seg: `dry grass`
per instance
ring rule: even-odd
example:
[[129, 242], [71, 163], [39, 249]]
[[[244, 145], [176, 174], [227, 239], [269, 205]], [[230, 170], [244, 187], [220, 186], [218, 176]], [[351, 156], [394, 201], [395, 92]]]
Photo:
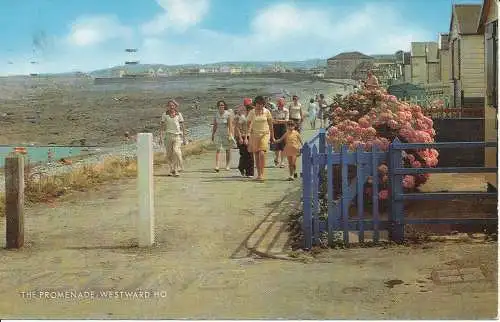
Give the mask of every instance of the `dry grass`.
[[[105, 158], [100, 164], [85, 165], [74, 169], [73, 171], [51, 176], [35, 173], [27, 167], [25, 171], [25, 201], [26, 205], [43, 202], [50, 202], [57, 198], [75, 191], [85, 191], [102, 184], [108, 183], [120, 179], [137, 177], [137, 162], [136, 158], [125, 158], [117, 156]], [[210, 147], [210, 141], [197, 141], [183, 147], [183, 154], [185, 157], [202, 154]], [[159, 166], [165, 163], [163, 153], [155, 153], [154, 158], [154, 165]], [[5, 194], [0, 194], [0, 217], [5, 216]]]

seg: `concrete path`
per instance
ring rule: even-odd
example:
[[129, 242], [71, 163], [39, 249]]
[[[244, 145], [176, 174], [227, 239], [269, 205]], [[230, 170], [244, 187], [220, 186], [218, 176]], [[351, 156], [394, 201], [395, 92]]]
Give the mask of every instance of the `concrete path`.
[[[357, 319], [490, 318], [496, 315], [496, 258], [496, 244], [438, 244], [415, 248], [374, 248], [326, 252], [316, 259], [304, 255], [305, 262], [269, 259], [255, 254], [279, 257], [287, 252], [287, 233], [283, 230], [288, 209], [299, 205], [300, 180], [288, 183], [286, 169], [267, 168], [266, 183], [253, 182], [240, 177], [235, 170], [213, 173], [214, 154], [208, 153], [187, 159], [184, 172], [180, 178], [167, 177], [164, 169], [155, 170], [155, 198], [157, 245], [151, 249], [136, 249], [135, 218], [137, 214], [136, 180], [126, 180], [102, 187], [95, 191], [74, 194], [51, 205], [39, 205], [26, 210], [26, 247], [18, 251], [0, 250], [0, 315], [4, 318], [150, 318], [224, 318]], [[5, 221], [0, 223], [0, 246], [5, 246]], [[460, 276], [455, 281], [442, 276]]]

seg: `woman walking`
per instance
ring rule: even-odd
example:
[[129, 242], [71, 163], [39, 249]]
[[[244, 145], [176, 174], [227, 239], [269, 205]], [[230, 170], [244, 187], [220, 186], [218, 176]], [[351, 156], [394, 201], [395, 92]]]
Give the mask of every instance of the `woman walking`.
[[181, 114], [177, 110], [178, 106], [175, 101], [171, 100], [167, 102], [167, 111], [163, 113], [161, 118], [160, 137], [163, 138], [163, 142], [165, 147], [165, 154], [167, 166], [169, 167], [169, 176], [179, 177], [179, 172], [183, 167], [183, 161], [181, 147], [182, 143], [185, 142], [184, 133], [184, 120]]
[[247, 118], [249, 113], [253, 108], [251, 99], [245, 98], [243, 103], [243, 107], [235, 117], [235, 136], [237, 140], [240, 156], [238, 168], [242, 176], [249, 177], [254, 177], [254, 164], [253, 155], [248, 150], [248, 141], [249, 137], [247, 132], [248, 126]]
[[292, 120], [296, 122], [298, 131], [301, 132], [302, 124], [302, 123], [304, 119], [302, 108], [302, 106], [298, 100], [299, 99], [297, 95], [293, 95], [292, 100], [288, 108], [289, 112], [289, 116], [290, 120]]
[[[281, 98], [277, 102], [277, 108], [272, 111], [271, 112], [273, 120], [273, 131], [275, 136], [279, 138], [286, 132], [286, 125], [289, 119], [289, 112], [287, 108], [285, 108], [285, 100]], [[275, 142], [271, 147], [271, 150], [275, 151], [274, 165], [283, 168], [285, 156], [283, 154], [284, 144]]]
[[229, 111], [226, 103], [222, 100], [217, 102], [218, 109], [219, 109], [215, 116], [213, 121], [212, 138], [212, 142], [214, 142], [216, 146], [216, 152], [215, 171], [219, 173], [220, 158], [220, 154], [225, 150], [226, 162], [226, 170], [230, 170], [231, 153], [231, 149], [234, 144], [234, 139], [232, 134], [233, 114]]
[[315, 100], [311, 98], [309, 103], [308, 110], [308, 117], [310, 124], [311, 129], [316, 129], [316, 124], [317, 114], [319, 109], [318, 105], [315, 101]]
[[327, 110], [328, 106], [324, 96], [324, 94], [320, 94], [318, 104], [319, 108], [320, 128], [325, 128], [328, 118], [328, 114]]
[[269, 142], [274, 143], [273, 123], [272, 116], [269, 110], [264, 107], [266, 103], [264, 98], [261, 96], [257, 96], [254, 101], [254, 109], [250, 111], [247, 118], [248, 120], [249, 146], [249, 152], [254, 153], [254, 159], [257, 170], [257, 175], [256, 180], [260, 181], [264, 181], [265, 154], [267, 151], [269, 146]]

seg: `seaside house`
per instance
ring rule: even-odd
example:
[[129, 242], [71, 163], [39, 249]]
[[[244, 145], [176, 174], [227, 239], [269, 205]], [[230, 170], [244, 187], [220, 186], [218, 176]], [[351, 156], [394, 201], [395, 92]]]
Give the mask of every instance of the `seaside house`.
[[484, 105], [484, 95], [483, 91], [485, 83], [484, 78], [484, 36], [478, 33], [478, 23], [481, 12], [481, 4], [455, 4], [452, 8], [452, 14], [450, 22], [450, 31], [449, 38], [451, 54], [452, 104], [455, 107], [479, 107]]
[[450, 68], [451, 62], [450, 62], [449, 39], [449, 33], [440, 33], [438, 42], [439, 46], [439, 51], [438, 53], [439, 57], [440, 71], [440, 81], [444, 84], [448, 84], [450, 81]]
[[432, 84], [440, 82], [440, 63], [438, 55], [438, 43], [434, 42], [411, 42], [411, 56], [410, 60], [411, 76], [411, 83], [417, 85]]
[[439, 44], [436, 42], [428, 42], [426, 48], [426, 52], [427, 74], [427, 83], [432, 84], [440, 83], [440, 71], [439, 48]]
[[411, 70], [411, 84], [422, 84], [426, 83], [427, 78], [426, 49], [426, 42], [411, 42], [411, 58], [410, 62]]
[[[497, 141], [498, 121], [498, 9], [498, 0], [483, 0], [477, 27], [477, 32], [483, 35], [485, 47], [484, 80], [485, 84], [483, 94], [485, 98], [485, 141]], [[493, 167], [497, 166], [497, 148], [485, 148], [485, 166], [489, 167]], [[487, 182], [497, 188], [497, 175], [492, 173], [486, 175]]]
[[374, 58], [359, 52], [344, 52], [328, 59], [327, 60], [327, 70], [325, 74], [325, 78], [338, 79], [351, 79], [355, 71], [357, 66], [364, 62], [370, 61], [374, 61]]
[[230, 68], [230, 73], [233, 74], [241, 74], [242, 72], [242, 68], [240, 67], [234, 66]]
[[404, 83], [411, 83], [411, 52], [404, 52], [403, 55], [403, 79]]

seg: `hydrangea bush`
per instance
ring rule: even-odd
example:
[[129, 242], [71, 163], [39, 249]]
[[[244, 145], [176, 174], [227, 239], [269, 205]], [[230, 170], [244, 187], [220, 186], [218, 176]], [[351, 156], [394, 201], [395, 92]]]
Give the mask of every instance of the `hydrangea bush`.
[[[361, 90], [347, 96], [337, 96], [331, 106], [330, 115], [331, 126], [327, 131], [327, 141], [337, 149], [342, 145], [348, 146], [349, 150], [354, 151], [359, 147], [368, 152], [375, 146], [383, 151], [387, 151], [391, 142], [397, 138], [402, 142], [413, 143], [433, 143], [436, 133], [433, 127], [433, 121], [424, 115], [420, 106], [401, 101], [392, 95], [388, 95], [384, 89], [372, 91]], [[404, 166], [416, 168], [427, 167], [436, 167], [438, 163], [438, 152], [434, 149], [403, 150]], [[430, 174], [421, 174], [417, 175], [405, 175], [403, 179], [403, 186], [406, 192], [414, 191], [428, 180]], [[389, 197], [388, 170], [387, 163], [379, 165], [379, 198], [383, 200]], [[369, 178], [365, 187], [365, 194], [371, 199], [372, 183], [372, 178]]]

